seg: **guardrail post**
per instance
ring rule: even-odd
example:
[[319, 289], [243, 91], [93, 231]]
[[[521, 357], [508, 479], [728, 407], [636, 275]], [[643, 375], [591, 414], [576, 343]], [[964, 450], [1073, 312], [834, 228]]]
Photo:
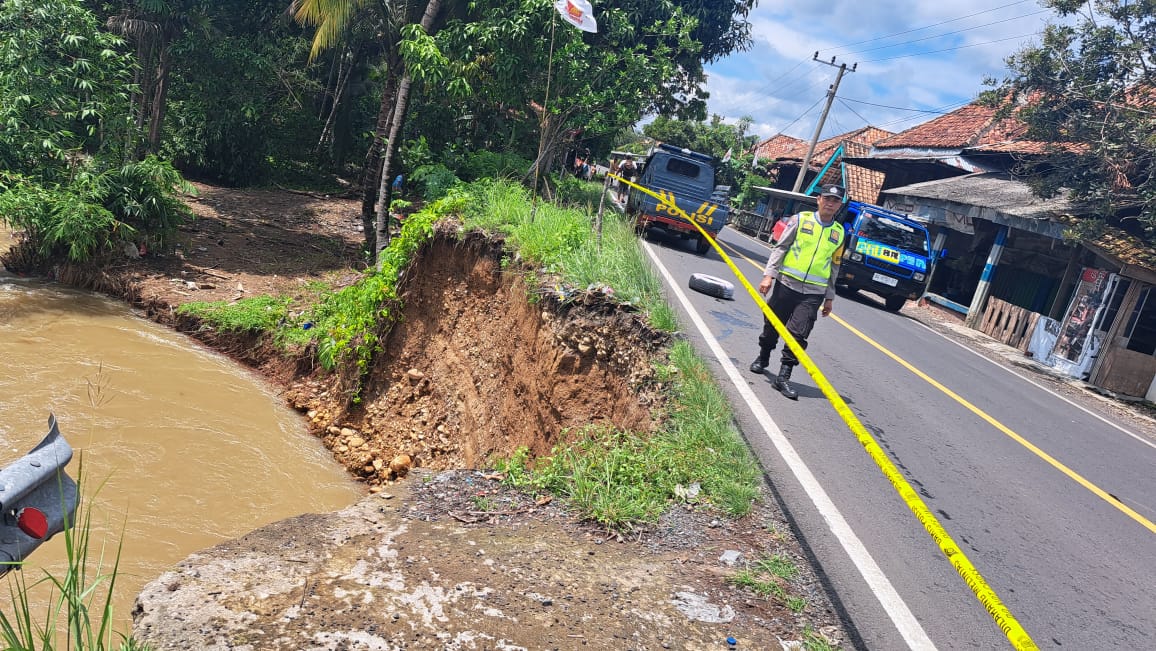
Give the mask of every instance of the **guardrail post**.
[[29, 554], [50, 538], [73, 524], [78, 498], [77, 484], [63, 470], [73, 456], [72, 448], [60, 433], [54, 416], [50, 416], [48, 422], [49, 432], [40, 443], [20, 459], [0, 470], [0, 546], [0, 575], [20, 565]]

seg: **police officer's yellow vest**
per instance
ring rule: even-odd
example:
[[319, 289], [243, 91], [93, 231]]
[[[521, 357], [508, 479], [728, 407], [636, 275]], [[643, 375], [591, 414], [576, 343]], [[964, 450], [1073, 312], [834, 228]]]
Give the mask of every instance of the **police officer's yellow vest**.
[[784, 259], [781, 273], [807, 284], [823, 286], [827, 285], [830, 277], [833, 256], [843, 243], [844, 232], [843, 226], [836, 221], [825, 228], [813, 212], [801, 212], [793, 243]]

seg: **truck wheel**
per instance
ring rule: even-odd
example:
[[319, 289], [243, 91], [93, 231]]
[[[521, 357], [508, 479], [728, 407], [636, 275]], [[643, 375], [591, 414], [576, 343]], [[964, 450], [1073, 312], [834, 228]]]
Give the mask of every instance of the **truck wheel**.
[[892, 312], [898, 312], [906, 304], [906, 297], [901, 295], [892, 295], [885, 297], [885, 309]]
[[696, 241], [695, 248], [695, 252], [700, 255], [704, 255], [708, 253], [712, 248], [708, 240], [704, 237], [700, 235]]
[[695, 273], [690, 276], [689, 283], [690, 288], [705, 294], [728, 300], [733, 298], [734, 286], [731, 282], [705, 274], [699, 273]]

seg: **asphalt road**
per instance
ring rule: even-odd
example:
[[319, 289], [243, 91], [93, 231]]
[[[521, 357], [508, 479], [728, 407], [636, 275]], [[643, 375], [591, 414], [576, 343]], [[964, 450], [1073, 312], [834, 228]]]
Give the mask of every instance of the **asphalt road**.
[[[833, 315], [816, 323], [808, 354], [1015, 619], [1040, 648], [1095, 649], [1156, 649], [1156, 440], [1096, 412], [1094, 401], [1085, 406], [978, 354], [908, 316], [887, 311], [869, 294], [837, 297]], [[801, 399], [792, 403], [772, 389], [769, 378], [749, 373], [763, 317], [756, 303], [715, 251], [697, 257], [691, 243], [656, 235], [646, 245], [667, 280], [670, 302], [680, 310], [684, 329], [729, 394], [740, 426], [761, 460], [774, 489], [864, 648], [1012, 649], [1010, 642], [811, 378], [799, 367], [795, 374]], [[758, 285], [767, 245], [725, 228], [718, 241], [751, 284]], [[687, 281], [697, 271], [736, 282], [735, 300], [722, 300], [689, 290]], [[772, 356], [771, 371], [778, 369], [778, 350]]]

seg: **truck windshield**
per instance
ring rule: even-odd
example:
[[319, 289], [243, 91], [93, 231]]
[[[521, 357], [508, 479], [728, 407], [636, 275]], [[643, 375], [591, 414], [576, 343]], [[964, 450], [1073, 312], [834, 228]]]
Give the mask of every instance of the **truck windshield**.
[[885, 216], [865, 213], [859, 225], [858, 235], [871, 240], [906, 251], [925, 256], [929, 254], [926, 232]]

